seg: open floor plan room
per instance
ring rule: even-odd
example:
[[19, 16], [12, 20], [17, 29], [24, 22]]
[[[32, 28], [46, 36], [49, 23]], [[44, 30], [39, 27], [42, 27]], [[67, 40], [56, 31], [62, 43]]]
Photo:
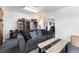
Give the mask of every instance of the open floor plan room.
[[3, 6], [1, 7], [0, 8], [0, 53], [79, 53], [79, 6]]

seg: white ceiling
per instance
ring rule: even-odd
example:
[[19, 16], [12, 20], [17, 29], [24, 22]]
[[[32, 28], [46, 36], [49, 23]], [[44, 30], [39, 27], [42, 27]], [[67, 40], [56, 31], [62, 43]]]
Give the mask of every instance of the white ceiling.
[[60, 9], [66, 7], [64, 6], [33, 6], [39, 9], [44, 12], [48, 12], [49, 13]]
[[[33, 6], [39, 9], [41, 11], [39, 12], [44, 12], [48, 13], [52, 12], [56, 10], [58, 10], [65, 7], [66, 6]], [[26, 13], [33, 13], [31, 12], [27, 11], [23, 9], [25, 6], [5, 6], [4, 8], [7, 10], [19, 12]]]

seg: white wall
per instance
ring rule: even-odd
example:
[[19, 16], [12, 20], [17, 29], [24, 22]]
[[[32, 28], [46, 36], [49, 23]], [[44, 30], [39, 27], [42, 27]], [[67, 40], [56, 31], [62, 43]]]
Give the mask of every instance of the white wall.
[[54, 17], [55, 21], [56, 33], [56, 35], [54, 35], [58, 38], [60, 38], [64, 39], [71, 36], [72, 35], [79, 35], [79, 7], [65, 7], [61, 9], [56, 11], [49, 14], [48, 17]]
[[22, 13], [11, 11], [4, 9], [3, 8], [4, 14], [3, 21], [4, 19], [3, 23], [4, 25], [3, 29], [4, 39], [8, 38], [9, 36], [9, 30], [13, 30], [17, 29], [17, 21], [20, 17], [21, 18], [31, 19], [31, 15]]

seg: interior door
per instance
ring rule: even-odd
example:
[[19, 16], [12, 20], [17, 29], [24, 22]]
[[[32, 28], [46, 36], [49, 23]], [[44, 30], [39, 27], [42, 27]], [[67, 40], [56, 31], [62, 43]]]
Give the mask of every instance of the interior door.
[[0, 9], [0, 46], [3, 42], [3, 12], [1, 6]]

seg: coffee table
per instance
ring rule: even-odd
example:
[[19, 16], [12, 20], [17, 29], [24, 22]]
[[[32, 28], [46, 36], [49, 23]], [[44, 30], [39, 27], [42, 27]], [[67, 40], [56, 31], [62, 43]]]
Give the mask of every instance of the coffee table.
[[52, 38], [50, 39], [45, 41], [38, 44], [38, 46], [39, 48], [47, 53], [60, 53], [67, 44], [69, 42], [66, 40], [61, 40], [63, 39], [59, 40], [61, 39]]

